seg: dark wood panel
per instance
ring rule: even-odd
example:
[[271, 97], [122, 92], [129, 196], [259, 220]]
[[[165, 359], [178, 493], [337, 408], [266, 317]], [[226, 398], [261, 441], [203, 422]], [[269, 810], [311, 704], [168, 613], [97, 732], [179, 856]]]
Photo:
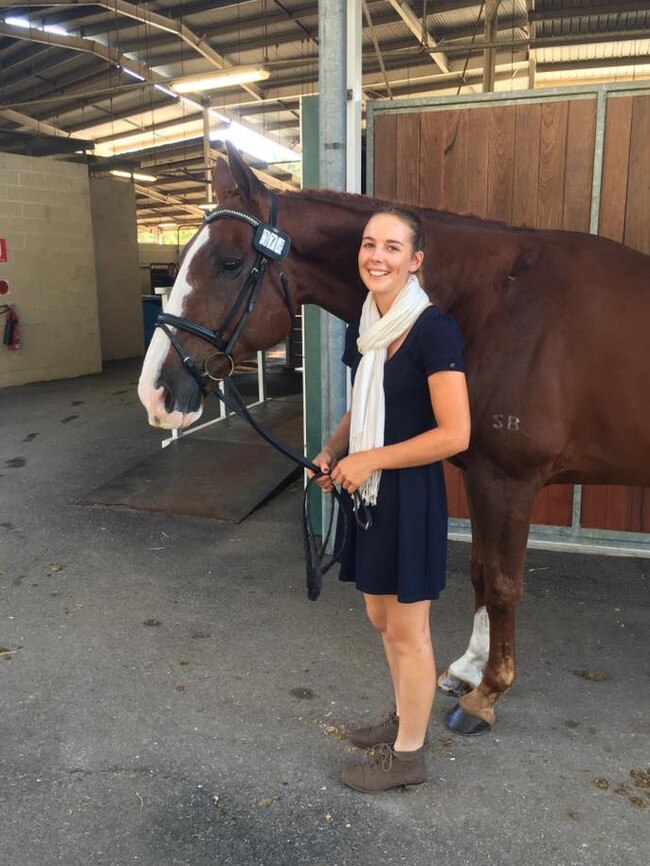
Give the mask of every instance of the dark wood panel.
[[563, 211], [563, 226], [564, 230], [589, 232], [590, 216], [592, 193], [597, 102], [594, 98], [589, 100], [576, 100], [569, 103]]
[[396, 189], [395, 196], [396, 200], [409, 204], [419, 204], [419, 187], [420, 145], [421, 139], [420, 128], [421, 114], [410, 113], [397, 116], [396, 144]]
[[626, 201], [628, 182], [631, 125], [633, 101], [633, 97], [608, 98], [606, 110], [606, 114], [599, 223], [599, 234], [622, 243], [624, 237]]
[[443, 183], [443, 191], [444, 208], [453, 212], [462, 213], [467, 212], [467, 133], [470, 113], [466, 110], [455, 111], [443, 112], [444, 132]]
[[650, 255], [650, 100], [650, 96], [635, 96], [633, 103], [630, 143], [630, 163], [628, 179], [624, 242], [628, 246]]
[[513, 180], [513, 205], [512, 220], [515, 225], [536, 227], [539, 165], [541, 118], [541, 103], [527, 105], [517, 105], [516, 110], [516, 123]]
[[487, 200], [486, 213], [489, 218], [511, 222], [513, 210], [513, 182], [516, 106], [497, 106], [490, 110], [488, 120], [487, 188]]
[[542, 103], [538, 187], [537, 212], [536, 224], [538, 228], [562, 229], [563, 213], [565, 165], [568, 112], [568, 102], [564, 101]]
[[444, 128], [439, 112], [427, 112], [422, 115], [420, 132], [421, 136], [420, 148], [419, 181], [419, 205], [439, 209], [444, 207], [443, 167], [444, 141]]
[[488, 123], [491, 109], [475, 109], [469, 112], [467, 183], [467, 211], [483, 218], [487, 216], [487, 191], [488, 173], [486, 169], [488, 162]]
[[470, 514], [466, 496], [463, 471], [445, 461], [444, 466], [444, 470], [447, 493], [448, 512], [450, 517], [465, 518], [469, 518]]
[[646, 533], [650, 533], [650, 488], [590, 485], [583, 488], [581, 514], [581, 526], [589, 528]]
[[397, 115], [380, 115], [374, 118], [374, 136], [375, 144], [373, 158], [373, 195], [379, 198], [390, 200], [395, 200], [396, 194], [396, 145]]

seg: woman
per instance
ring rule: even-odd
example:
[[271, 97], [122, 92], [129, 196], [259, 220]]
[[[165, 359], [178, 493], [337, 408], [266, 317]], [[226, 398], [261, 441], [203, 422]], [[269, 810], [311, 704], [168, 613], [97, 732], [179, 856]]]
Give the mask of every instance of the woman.
[[376, 755], [364, 763], [346, 768], [342, 782], [356, 790], [371, 793], [426, 781], [424, 745], [437, 677], [429, 623], [430, 600], [437, 598], [445, 583], [447, 518], [442, 460], [468, 448], [470, 425], [461, 336], [455, 321], [432, 304], [416, 278], [424, 257], [424, 231], [418, 215], [401, 208], [390, 208], [374, 215], [365, 227], [358, 257], [359, 275], [369, 291], [360, 318], [348, 325], [343, 361], [351, 368], [353, 389], [351, 407], [314, 460], [324, 474], [317, 481], [326, 493], [336, 484], [361, 496], [372, 514], [372, 526], [365, 531], [349, 520], [352, 533], [341, 556], [341, 580], [353, 580], [363, 593], [368, 617], [381, 635], [395, 693], [395, 708], [379, 725], [350, 732], [350, 741], [363, 748], [373, 747]]

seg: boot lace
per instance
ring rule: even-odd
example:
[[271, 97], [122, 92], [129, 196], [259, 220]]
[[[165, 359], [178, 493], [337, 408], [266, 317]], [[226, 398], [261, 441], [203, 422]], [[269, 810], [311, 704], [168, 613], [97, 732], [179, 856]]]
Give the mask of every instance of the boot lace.
[[393, 746], [387, 742], [374, 747], [372, 756], [369, 761], [369, 767], [375, 769], [379, 769], [384, 772], [389, 772], [391, 768], [394, 756]]

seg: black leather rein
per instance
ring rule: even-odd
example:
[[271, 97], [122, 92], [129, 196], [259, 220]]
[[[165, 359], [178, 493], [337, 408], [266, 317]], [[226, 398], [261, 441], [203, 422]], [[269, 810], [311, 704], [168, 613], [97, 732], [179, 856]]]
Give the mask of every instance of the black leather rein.
[[[328, 527], [323, 543], [318, 546], [311, 524], [309, 509], [309, 491], [316, 478], [322, 474], [321, 470], [298, 450], [278, 439], [255, 420], [248, 410], [231, 377], [235, 369], [233, 352], [247, 320], [255, 307], [268, 264], [284, 260], [290, 251], [291, 239], [276, 226], [277, 202], [275, 195], [271, 193], [271, 210], [269, 222], [265, 223], [249, 213], [228, 208], [217, 208], [205, 216], [205, 225], [217, 219], [236, 219], [245, 222], [255, 230], [252, 245], [256, 253], [256, 259], [233, 305], [220, 327], [213, 331], [198, 323], [167, 313], [160, 313], [155, 324], [163, 330], [185, 367], [195, 380], [203, 396], [207, 396], [210, 390], [225, 406], [244, 420], [270, 445], [296, 463], [314, 474], [306, 484], [303, 500], [303, 544], [306, 558], [308, 598], [315, 601], [320, 595], [323, 575], [334, 565], [346, 544], [349, 531], [349, 512], [343, 499], [344, 494], [333, 485], [332, 492], [343, 514], [343, 535], [339, 548], [326, 564], [324, 559], [332, 532], [334, 509], [331, 509]], [[202, 370], [186, 350], [181, 341], [169, 326], [185, 331], [210, 343], [217, 351], [207, 357]], [[362, 529], [369, 529], [372, 517], [356, 492], [352, 497], [352, 506], [355, 520]], [[211, 375], [207, 366], [210, 359], [218, 354], [225, 356], [230, 364], [230, 371], [219, 379]], [[293, 319], [293, 311], [286, 276], [281, 271], [279, 276], [285, 302]], [[224, 335], [242, 307], [242, 312], [228, 340]], [[208, 389], [205, 379], [222, 382], [223, 389]]]

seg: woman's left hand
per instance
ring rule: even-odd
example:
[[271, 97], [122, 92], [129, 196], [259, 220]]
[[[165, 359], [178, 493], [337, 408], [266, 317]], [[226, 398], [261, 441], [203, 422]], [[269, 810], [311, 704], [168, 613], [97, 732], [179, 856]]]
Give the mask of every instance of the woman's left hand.
[[349, 493], [354, 493], [371, 475], [376, 468], [371, 457], [372, 451], [362, 451], [350, 455], [340, 460], [330, 474], [331, 480], [338, 484]]

